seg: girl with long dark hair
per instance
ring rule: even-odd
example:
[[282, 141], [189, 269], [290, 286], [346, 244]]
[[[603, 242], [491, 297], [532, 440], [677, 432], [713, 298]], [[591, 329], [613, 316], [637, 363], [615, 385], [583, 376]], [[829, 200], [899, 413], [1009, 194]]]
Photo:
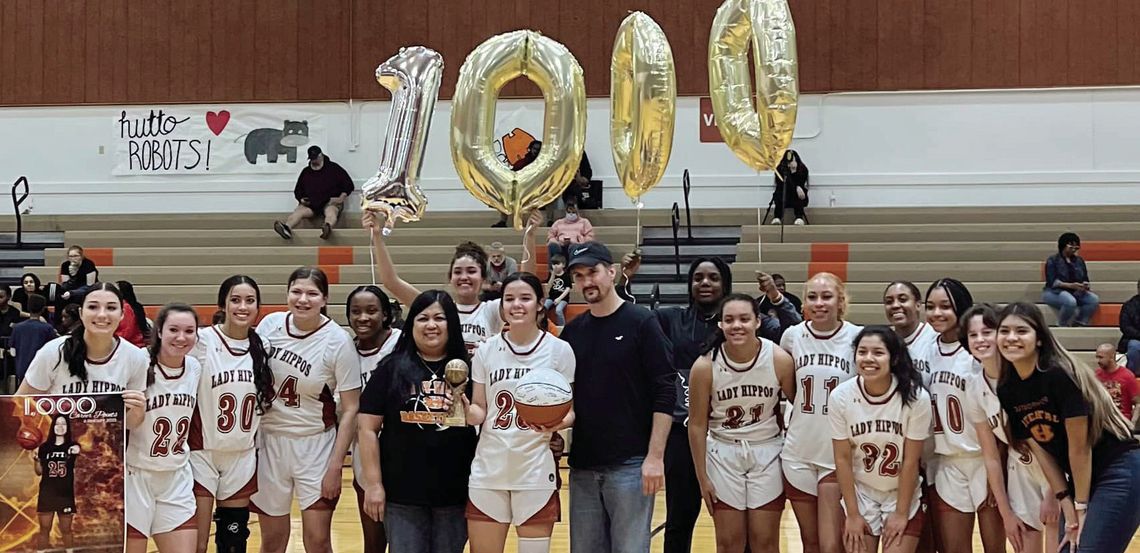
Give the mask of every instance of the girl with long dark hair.
[[1061, 506], [1063, 531], [1061, 547], [1077, 552], [1124, 553], [1140, 525], [1140, 445], [1131, 434], [1128, 422], [1116, 407], [1091, 368], [1076, 359], [1058, 343], [1036, 305], [1018, 302], [1006, 305], [998, 315], [998, 344], [1003, 360], [998, 385], [998, 397], [1009, 421], [1010, 437], [1016, 449], [1023, 450], [1027, 446], [1041, 464], [1043, 472]]
[[510, 526], [516, 526], [520, 550], [529, 553], [547, 553], [553, 528], [561, 513], [558, 491], [557, 462], [548, 446], [554, 432], [571, 427], [575, 416], [572, 408], [560, 422], [546, 427], [535, 426], [522, 419], [515, 410], [515, 388], [519, 380], [533, 370], [545, 369], [560, 372], [572, 385], [576, 360], [570, 345], [541, 329], [538, 322], [545, 319], [542, 282], [534, 274], [524, 272], [511, 274], [503, 282], [502, 317], [509, 325], [509, 330], [492, 337], [476, 350], [472, 363], [473, 394], [467, 423], [481, 428], [480, 436], [472, 464], [466, 513], [472, 553], [502, 553]]
[[858, 376], [841, 384], [832, 392], [829, 416], [837, 478], [841, 489], [846, 516], [843, 543], [849, 553], [878, 551], [881, 539], [883, 553], [913, 553], [918, 544], [924, 517], [921, 509], [919, 465], [924, 442], [929, 437], [932, 409], [930, 400], [912, 363], [903, 340], [890, 328], [878, 325], [865, 327], [853, 342]]
[[36, 354], [17, 393], [21, 395], [123, 393], [127, 428], [134, 428], [142, 422], [145, 411], [145, 390], [149, 361], [146, 352], [114, 336], [122, 317], [122, 297], [117, 287], [109, 283], [97, 283], [85, 294], [79, 314], [80, 324], [68, 334], [47, 342]]
[[[348, 296], [346, 303], [346, 316], [350, 327], [355, 335], [354, 342], [360, 363], [362, 385], [365, 386], [381, 360], [393, 351], [401, 333], [401, 329], [393, 328], [393, 306], [388, 296], [376, 285], [357, 286]], [[365, 492], [361, 485], [363, 465], [354, 440], [352, 460], [354, 477], [353, 486], [356, 493], [359, 513], [364, 535], [364, 553], [383, 553], [387, 546], [387, 539], [382, 521], [371, 519], [364, 511]]]
[[796, 151], [788, 149], [774, 172], [775, 190], [773, 199], [775, 206], [774, 217], [771, 224], [777, 225], [781, 224], [785, 209], [789, 207], [793, 209], [795, 217], [794, 225], [802, 225], [806, 223], [806, 217], [804, 209], [808, 204], [809, 171]]
[[928, 458], [927, 475], [932, 487], [935, 536], [941, 553], [969, 553], [972, 545], [960, 536], [972, 534], [976, 517], [986, 553], [1004, 552], [1004, 532], [1000, 515], [988, 493], [986, 469], [981, 447], [973, 425], [966, 423], [965, 407], [971, 400], [967, 396], [967, 383], [978, 376], [980, 370], [961, 339], [966, 330], [959, 324], [960, 317], [973, 305], [973, 298], [966, 286], [956, 279], [942, 278], [931, 284], [926, 293], [926, 320], [940, 336], [926, 350], [924, 360], [930, 369], [926, 381], [934, 406], [933, 431], [933, 455]]
[[57, 516], [64, 549], [74, 548], [74, 536], [72, 530], [72, 523], [76, 510], [74, 472], [77, 459], [81, 451], [80, 446], [73, 438], [70, 420], [67, 415], [57, 414], [52, 419], [51, 433], [37, 451], [34, 468], [36, 475], [41, 477], [36, 509], [39, 526], [39, 532], [37, 536], [37, 550], [51, 550], [51, 532], [54, 520]]
[[[481, 343], [502, 330], [503, 321], [500, 315], [500, 300], [481, 301], [480, 296], [487, 273], [488, 256], [481, 246], [466, 240], [458, 245], [448, 268], [448, 281], [453, 291], [453, 298], [458, 307], [463, 338], [470, 353]], [[365, 211], [362, 220], [365, 227], [371, 229], [377, 271], [383, 284], [400, 303], [407, 305], [419, 295], [420, 291], [400, 277], [392, 260], [380, 229], [381, 225], [373, 212]], [[523, 238], [527, 251], [519, 270], [526, 272], [535, 272], [532, 233], [541, 220], [541, 213], [536, 211], [531, 216]]]
[[197, 341], [198, 318], [193, 308], [186, 304], [172, 303], [163, 307], [156, 318], [156, 333], [149, 347], [150, 361], [147, 378], [147, 405], [144, 421], [139, 427], [130, 431], [126, 454], [126, 474], [124, 484], [124, 500], [128, 553], [146, 553], [148, 540], [154, 541], [160, 553], [193, 553], [197, 546], [193, 472], [189, 463], [189, 430], [195, 410], [198, 387], [202, 371], [200, 364], [190, 354]]
[[218, 290], [217, 305], [223, 321], [200, 330], [198, 344], [192, 353], [204, 369], [198, 390], [198, 402], [189, 440], [197, 506], [198, 552], [205, 553], [209, 540], [211, 520], [216, 521], [215, 544], [219, 553], [238, 553], [244, 551], [248, 537], [249, 498], [257, 488], [257, 463], [256, 438], [262, 415], [271, 407], [274, 393], [274, 380], [267, 346], [254, 329], [259, 314], [261, 299], [259, 287], [253, 279], [244, 275], [234, 275], [223, 281]]
[[714, 520], [718, 553], [740, 553], [747, 547], [754, 553], [777, 553], [779, 549], [779, 528], [785, 500], [779, 459], [782, 446], [779, 401], [781, 395], [792, 395], [795, 391], [795, 365], [790, 355], [771, 341], [756, 335], [761, 323], [758, 303], [747, 294], [729, 294], [721, 304], [717, 331], [706, 345], [704, 354], [694, 362], [691, 373], [688, 431], [693, 461], [703, 500]]
[[962, 342], [982, 367], [982, 373], [967, 381], [966, 414], [969, 423], [973, 425], [984, 456], [989, 487], [1004, 524], [1006, 537], [1016, 552], [1042, 553], [1056, 551], [1058, 504], [1050, 492], [1040, 465], [1031, 452], [1008, 449], [1007, 419], [1001, 408], [996, 392], [1001, 369], [1001, 358], [997, 343], [997, 314], [993, 306], [986, 304], [976, 304], [962, 315], [961, 322], [964, 332]]
[[12, 297], [12, 302], [18, 305], [21, 311], [21, 315], [25, 317], [29, 316], [27, 303], [29, 295], [35, 294], [44, 296], [46, 293], [37, 274], [28, 272], [21, 276], [20, 286], [14, 289]]
[[263, 553], [284, 553], [289, 540], [292, 500], [296, 496], [301, 510], [302, 528], [306, 548], [315, 551], [331, 551], [331, 517], [340, 496], [343, 463], [354, 438], [361, 383], [359, 359], [348, 333], [324, 314], [328, 300], [329, 284], [326, 274], [318, 268], [300, 267], [289, 276], [287, 287], [287, 311], [269, 314], [257, 325], [257, 333], [268, 345], [275, 392], [272, 406], [262, 416], [259, 437], [258, 488], [251, 498], [252, 508], [259, 513]]
[[[458, 309], [448, 293], [441, 290], [428, 290], [418, 295], [410, 304], [402, 333], [393, 352], [381, 361], [362, 394], [357, 438], [363, 469], [361, 484], [365, 491], [364, 512], [374, 520], [384, 522], [391, 551], [426, 551], [432, 553], [461, 553], [468, 538], [464, 512], [468, 496], [468, 478], [476, 445], [474, 427], [445, 427], [433, 422], [433, 417], [446, 411], [451, 406], [450, 388], [444, 379], [445, 367], [450, 360], [469, 360], [460, 328]], [[466, 394], [470, 400], [471, 387], [467, 387]]]

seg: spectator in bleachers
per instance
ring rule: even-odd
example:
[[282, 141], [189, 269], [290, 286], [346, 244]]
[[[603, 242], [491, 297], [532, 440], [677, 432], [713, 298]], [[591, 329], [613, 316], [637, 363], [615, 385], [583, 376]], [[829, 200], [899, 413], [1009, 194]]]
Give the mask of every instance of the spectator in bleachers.
[[775, 188], [773, 196], [774, 214], [771, 224], [776, 225], [780, 224], [786, 208], [792, 208], [795, 216], [794, 225], [806, 225], [805, 208], [808, 204], [809, 171], [807, 166], [802, 161], [796, 151], [788, 149], [775, 172]]
[[[802, 300], [793, 294], [786, 291], [786, 281], [784, 276], [778, 273], [774, 273], [770, 277], [775, 287], [783, 297], [793, 305], [796, 313], [803, 314]], [[771, 318], [777, 318], [777, 311], [766, 294], [760, 298], [758, 309], [761, 313]]]
[[56, 330], [58, 334], [62, 335], [69, 334], [81, 325], [79, 305], [75, 304], [67, 304], [60, 313], [58, 318]]
[[11, 336], [13, 325], [21, 321], [22, 317], [19, 309], [11, 305], [11, 287], [5, 284], [0, 286], [0, 338], [6, 338]]
[[141, 348], [145, 348], [151, 331], [151, 327], [147, 319], [144, 307], [139, 301], [130, 282], [121, 280], [116, 283], [122, 295], [123, 302], [123, 315], [115, 335], [126, 340], [136, 346]]
[[21, 314], [25, 318], [29, 316], [29, 312], [27, 308], [27, 302], [29, 295], [33, 294], [44, 295], [42, 284], [38, 276], [33, 273], [25, 273], [21, 278], [21, 286], [14, 290], [12, 298], [12, 302], [20, 308]]
[[569, 249], [571, 245], [595, 241], [594, 229], [589, 220], [579, 215], [577, 205], [566, 205], [566, 215], [553, 223], [548, 234], [548, 249], [550, 260], [556, 255], [561, 255], [568, 260], [571, 256]]
[[58, 275], [58, 283], [49, 284], [47, 288], [48, 294], [47, 298], [48, 302], [54, 302], [57, 312], [68, 304], [77, 304], [81, 302], [85, 294], [98, 280], [98, 269], [93, 261], [85, 257], [83, 248], [77, 245], [73, 245], [68, 249], [67, 260], [62, 263]]
[[34, 356], [44, 344], [57, 337], [56, 331], [43, 317], [46, 304], [45, 298], [37, 294], [29, 294], [25, 303], [29, 318], [13, 327], [11, 338], [11, 346], [15, 353], [17, 384], [21, 382]]
[[1137, 421], [1140, 416], [1140, 387], [1134, 374], [1120, 366], [1116, 359], [1116, 350], [1112, 344], [1105, 343], [1097, 347], [1096, 354], [1097, 367], [1096, 374], [1097, 378], [1104, 385], [1117, 408], [1131, 424], [1132, 429], [1136, 428]]
[[518, 271], [518, 264], [516, 260], [506, 255], [505, 248], [501, 242], [496, 241], [490, 244], [487, 250], [488, 255], [487, 276], [483, 284], [482, 301], [489, 301], [501, 298], [502, 294], [502, 282], [509, 275]]
[[568, 298], [571, 291], [573, 282], [571, 277], [565, 273], [566, 258], [560, 255], [554, 255], [551, 260], [551, 269], [547, 289], [547, 298], [544, 303], [544, 307], [547, 313], [554, 307], [556, 318], [556, 323], [559, 327], [566, 326], [565, 311], [568, 304]]
[[308, 148], [309, 165], [302, 170], [298, 178], [294, 191], [298, 205], [284, 222], [274, 221], [274, 230], [285, 239], [293, 239], [292, 229], [304, 219], [314, 218], [318, 214], [323, 214], [321, 239], [329, 238], [345, 205], [345, 201], [355, 188], [352, 179], [343, 167], [329, 159], [322, 151], [320, 147], [314, 145]]
[[1127, 355], [1127, 367], [1140, 378], [1140, 280], [1137, 285], [1138, 293], [1123, 304], [1119, 319], [1119, 326], [1122, 336], [1117, 346], [1118, 351]]
[[1057, 311], [1059, 326], [1087, 326], [1091, 317], [1099, 305], [1099, 297], [1091, 291], [1090, 278], [1085, 261], [1078, 254], [1081, 242], [1079, 236], [1074, 233], [1068, 232], [1061, 235], [1058, 240], [1058, 253], [1048, 258], [1045, 264], [1045, 285], [1041, 300]]

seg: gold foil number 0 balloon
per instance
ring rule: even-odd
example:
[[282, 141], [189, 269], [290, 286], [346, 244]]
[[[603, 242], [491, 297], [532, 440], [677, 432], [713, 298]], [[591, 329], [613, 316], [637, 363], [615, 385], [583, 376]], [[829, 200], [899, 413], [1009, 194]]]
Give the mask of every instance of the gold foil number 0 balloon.
[[396, 218], [406, 221], [418, 221], [426, 208], [427, 201], [417, 184], [432, 116], [438, 95], [443, 67], [442, 55], [432, 50], [421, 46], [402, 48], [398, 54], [380, 64], [376, 71], [377, 81], [391, 92], [393, 96], [385, 140], [381, 150], [379, 168], [376, 175], [362, 185], [362, 209], [385, 214], [384, 234], [388, 234]]
[[[470, 193], [485, 204], [513, 217], [513, 226], [520, 230], [530, 212], [554, 201], [572, 180], [578, 168], [585, 142], [586, 109], [583, 72], [577, 61], [565, 46], [534, 31], [520, 30], [491, 37], [470, 53], [461, 68], [452, 107], [450, 144], [454, 166], [461, 181]], [[518, 172], [513, 171], [496, 157], [492, 144], [495, 132], [495, 106], [502, 86], [520, 76], [526, 76], [536, 83], [543, 92], [545, 103], [543, 145], [539, 156], [530, 164]]]
[[[709, 79], [711, 100], [719, 131], [730, 149], [742, 160], [757, 171], [774, 169], [791, 142], [796, 121], [798, 98], [798, 69], [795, 28], [786, 0], [725, 0], [715, 16], [709, 41]], [[748, 61], [749, 42], [756, 63], [757, 103], [753, 108]]]
[[663, 176], [670, 158], [676, 118], [676, 81], [673, 55], [665, 33], [651, 17], [641, 12], [633, 12], [622, 22], [615, 40], [611, 62], [611, 146], [618, 177], [626, 194], [640, 207], [640, 197], [657, 184]]

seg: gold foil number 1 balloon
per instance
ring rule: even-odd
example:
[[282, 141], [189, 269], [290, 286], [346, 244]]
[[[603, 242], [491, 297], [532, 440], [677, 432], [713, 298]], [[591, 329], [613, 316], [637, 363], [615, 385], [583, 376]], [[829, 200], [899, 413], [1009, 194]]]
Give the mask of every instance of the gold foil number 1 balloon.
[[[795, 28], [786, 0], [725, 0], [715, 16], [709, 41], [709, 80], [711, 101], [719, 130], [729, 148], [742, 160], [757, 171], [774, 170], [791, 142], [796, 120], [798, 100], [798, 67]], [[748, 61], [749, 42], [756, 63], [757, 105], [753, 108]]]
[[676, 119], [676, 81], [673, 54], [664, 32], [651, 17], [641, 12], [633, 12], [622, 22], [615, 40], [611, 61], [611, 148], [618, 177], [627, 196], [641, 208], [640, 198], [662, 179], [670, 158]]
[[423, 155], [442, 75], [443, 59], [439, 53], [421, 46], [402, 48], [396, 55], [379, 65], [376, 71], [377, 81], [391, 92], [393, 96], [385, 140], [381, 150], [379, 169], [362, 187], [362, 208], [384, 214], [385, 218], [384, 234], [389, 234], [396, 217], [406, 222], [419, 220], [425, 210], [427, 201], [417, 184], [423, 159]]
[[[579, 165], [585, 141], [586, 110], [583, 72], [576, 59], [565, 46], [534, 31], [520, 30], [491, 37], [470, 53], [461, 68], [452, 106], [451, 150], [454, 166], [462, 183], [472, 195], [487, 205], [513, 217], [513, 226], [520, 231], [529, 214], [557, 199], [574, 177]], [[492, 143], [495, 128], [495, 105], [502, 87], [519, 76], [526, 76], [536, 83], [543, 92], [545, 103], [543, 143], [539, 157], [516, 173], [497, 158]]]

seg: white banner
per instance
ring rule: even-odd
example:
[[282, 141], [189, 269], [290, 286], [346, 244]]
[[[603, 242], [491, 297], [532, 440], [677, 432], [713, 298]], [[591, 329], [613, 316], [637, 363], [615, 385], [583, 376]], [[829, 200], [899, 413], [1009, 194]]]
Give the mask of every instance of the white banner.
[[112, 175], [298, 173], [307, 163], [307, 148], [312, 145], [326, 145], [326, 131], [319, 115], [271, 106], [253, 106], [236, 107], [233, 111], [222, 109], [214, 110], [198, 107], [129, 108], [115, 114], [113, 144], [115, 162]]

